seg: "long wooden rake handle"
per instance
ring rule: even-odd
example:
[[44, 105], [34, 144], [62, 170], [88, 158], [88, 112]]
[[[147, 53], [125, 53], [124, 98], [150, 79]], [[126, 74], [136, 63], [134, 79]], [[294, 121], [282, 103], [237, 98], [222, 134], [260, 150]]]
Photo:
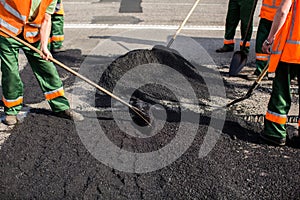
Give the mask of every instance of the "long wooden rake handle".
[[200, 1], [201, 0], [196, 0], [196, 1], [186, 17], [179, 27], [178, 29], [172, 38], [167, 45], [168, 49], [170, 47], [176, 38], [178, 34], [179, 34], [186, 23], [190, 17]]
[[[57, 65], [62, 68], [81, 79], [92, 86], [106, 94], [110, 96], [124, 105], [128, 107], [138, 115], [142, 119], [149, 125], [150, 125], [150, 123], [146, 118], [144, 113], [139, 109], [131, 105], [125, 101], [120, 98], [109, 91], [100, 86], [94, 82], [87, 78], [70, 68], [65, 65], [59, 61], [52, 57], [50, 57], [49, 60]], [[5, 30], [1, 28], [0, 27], [0, 31], [4, 33], [10, 37], [21, 43], [29, 48], [42, 55], [43, 54], [41, 50], [40, 50], [23, 40], [11, 34]]]

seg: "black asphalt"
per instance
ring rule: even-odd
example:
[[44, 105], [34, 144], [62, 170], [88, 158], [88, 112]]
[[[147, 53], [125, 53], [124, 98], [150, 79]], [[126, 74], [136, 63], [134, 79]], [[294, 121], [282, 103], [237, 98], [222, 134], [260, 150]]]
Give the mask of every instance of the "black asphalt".
[[[163, 169], [146, 173], [128, 173], [116, 170], [105, 165], [93, 157], [83, 144], [77, 132], [73, 121], [54, 117], [50, 111], [41, 109], [32, 109], [23, 123], [16, 125], [14, 129], [10, 131], [10, 136], [1, 147], [0, 154], [0, 199], [300, 199], [300, 168], [299, 147], [290, 144], [284, 147], [277, 147], [263, 144], [254, 128], [259, 123], [251, 123], [244, 121], [236, 116], [229, 110], [226, 116], [225, 124], [218, 142], [210, 153], [205, 158], [199, 158], [199, 151], [211, 120], [214, 120], [208, 111], [200, 115], [197, 134], [190, 148], [176, 161]], [[179, 122], [175, 120], [168, 120], [162, 130], [153, 138], [140, 139], [129, 136], [118, 128], [111, 112], [108, 110], [103, 112], [97, 111], [97, 119], [109, 139], [126, 150], [133, 152], [149, 152], [160, 148], [165, 145], [175, 137]], [[24, 78], [27, 103], [39, 102], [42, 96], [29, 68], [21, 72]], [[80, 51], [72, 50], [55, 56], [60, 60], [76, 70], [84, 58]], [[66, 86], [70, 86], [74, 81], [74, 77], [66, 72], [59, 70]], [[191, 85], [197, 85], [198, 92], [205, 91], [196, 79], [190, 78]], [[228, 96], [232, 96], [235, 92], [227, 85]], [[81, 112], [85, 116], [89, 116], [89, 112]], [[170, 114], [176, 118], [177, 112]], [[194, 115], [193, 111], [184, 111]], [[120, 115], [125, 111], [120, 110]], [[98, 100], [97, 106], [101, 106]]]

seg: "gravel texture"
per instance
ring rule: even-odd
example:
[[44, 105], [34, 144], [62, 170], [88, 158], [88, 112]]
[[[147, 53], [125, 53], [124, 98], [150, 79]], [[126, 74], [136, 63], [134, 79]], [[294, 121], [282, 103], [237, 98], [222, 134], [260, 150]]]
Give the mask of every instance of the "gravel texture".
[[[258, 134], [262, 128], [262, 122], [246, 121], [243, 116], [259, 114], [264, 114], [270, 91], [271, 81], [265, 81], [252, 97], [232, 107], [227, 111], [224, 127], [216, 144], [210, 153], [205, 157], [199, 159], [199, 152], [210, 123], [213, 119], [207, 105], [198, 104], [205, 111], [197, 113], [185, 108], [181, 110], [191, 115], [200, 114], [197, 134], [192, 144], [184, 154], [174, 162], [163, 169], [146, 173], [128, 173], [116, 170], [103, 164], [93, 157], [83, 144], [77, 133], [74, 121], [54, 117], [48, 109], [32, 109], [22, 123], [9, 130], [0, 133], [5, 140], [0, 149], [0, 199], [300, 199], [300, 171], [299, 144], [289, 144], [283, 148], [264, 144], [259, 139]], [[97, 118], [102, 129], [113, 143], [127, 151], [140, 153], [154, 151], [166, 145], [175, 137], [180, 121], [180, 110], [168, 113], [168, 117], [162, 130], [154, 137], [138, 138], [129, 135], [118, 128], [110, 110], [97, 111]], [[207, 90], [201, 78], [194, 72], [195, 68], [182, 58], [166, 56], [171, 54], [157, 50], [153, 51], [142, 51], [144, 55], [153, 62], [171, 65], [166, 62], [178, 59], [173, 66], [174, 69], [182, 69], [181, 73], [185, 75], [195, 90], [198, 97], [206, 97]], [[138, 55], [142, 57], [139, 50], [117, 59], [99, 79], [99, 83], [111, 90], [122, 72], [130, 69], [128, 61], [146, 63], [150, 61], [129, 57]], [[222, 75], [228, 100], [232, 100], [244, 94], [252, 82], [241, 77], [227, 77], [228, 66], [220, 64], [218, 69]], [[152, 85], [141, 89], [136, 94], [135, 99], [142, 98], [148, 103], [161, 103], [161, 98], [171, 101], [176, 101], [169, 90], [160, 90], [159, 85]], [[41, 101], [38, 86], [29, 70], [25, 69], [22, 74], [26, 87], [26, 103], [33, 103]], [[84, 58], [78, 51], [68, 51], [56, 56], [60, 60], [76, 70]], [[71, 86], [74, 81], [74, 77], [63, 71], [59, 70], [66, 86]], [[109, 107], [109, 99], [101, 101], [96, 101], [96, 108]], [[254, 69], [250, 66], [244, 68], [243, 73], [248, 73]], [[293, 126], [289, 126], [291, 134], [297, 130]], [[298, 96], [293, 95], [293, 103], [298, 102]], [[123, 64], [124, 68], [116, 68], [117, 64]], [[89, 116], [89, 112], [81, 112], [85, 117]], [[125, 110], [119, 110], [121, 117]], [[186, 70], [182, 70], [183, 65]]]

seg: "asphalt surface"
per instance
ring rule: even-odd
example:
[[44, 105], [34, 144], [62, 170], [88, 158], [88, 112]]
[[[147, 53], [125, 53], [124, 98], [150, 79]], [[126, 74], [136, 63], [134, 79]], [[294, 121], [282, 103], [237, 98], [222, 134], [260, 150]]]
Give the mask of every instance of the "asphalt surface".
[[[0, 124], [0, 199], [300, 199], [300, 172], [299, 143], [290, 142], [284, 147], [277, 147], [262, 143], [258, 136], [262, 130], [263, 122], [254, 119], [250, 120], [245, 117], [265, 114], [272, 83], [270, 80], [264, 81], [250, 98], [226, 110], [220, 107], [246, 93], [252, 81], [245, 79], [245, 75], [254, 71], [254, 58], [255, 31], [253, 35], [252, 46], [247, 65], [238, 77], [228, 77], [228, 67], [233, 53], [218, 54], [214, 51], [222, 45], [227, 1], [201, 1], [185, 28], [171, 46], [177, 52], [166, 50], [152, 50], [155, 45], [166, 45], [195, 1], [113, 1], [109, 0], [93, 1], [66, 1], [65, 47], [69, 50], [54, 55], [54, 57], [76, 71], [114, 93], [119, 97], [145, 110], [151, 116], [152, 126], [146, 127], [135, 124], [127, 107], [118, 102], [67, 72], [58, 68], [73, 109], [85, 116], [85, 121], [77, 122], [56, 117], [51, 112], [24, 56], [20, 54], [20, 71], [24, 84], [25, 110], [18, 116], [22, 123], [12, 127]], [[289, 115], [298, 115], [299, 98], [297, 94], [292, 95], [293, 106]], [[297, 131], [297, 124], [288, 124], [290, 139]], [[259, 21], [255, 17], [254, 26]], [[292, 88], [297, 88], [294, 81]]]

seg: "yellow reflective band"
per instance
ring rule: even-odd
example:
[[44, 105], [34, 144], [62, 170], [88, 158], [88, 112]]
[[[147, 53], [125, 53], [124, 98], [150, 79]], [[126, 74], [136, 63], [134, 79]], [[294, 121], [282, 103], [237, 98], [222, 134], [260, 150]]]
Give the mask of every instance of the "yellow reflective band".
[[62, 87], [58, 89], [53, 91], [44, 93], [46, 100], [51, 100], [56, 98], [60, 96], [64, 96], [64, 91]]
[[9, 108], [19, 105], [23, 103], [23, 97], [20, 97], [16, 99], [12, 100], [8, 100], [3, 97], [2, 100], [5, 106]]
[[282, 115], [274, 113], [275, 112], [268, 111], [266, 114], [266, 119], [272, 122], [283, 125], [286, 124], [287, 120], [287, 116], [286, 115]]

